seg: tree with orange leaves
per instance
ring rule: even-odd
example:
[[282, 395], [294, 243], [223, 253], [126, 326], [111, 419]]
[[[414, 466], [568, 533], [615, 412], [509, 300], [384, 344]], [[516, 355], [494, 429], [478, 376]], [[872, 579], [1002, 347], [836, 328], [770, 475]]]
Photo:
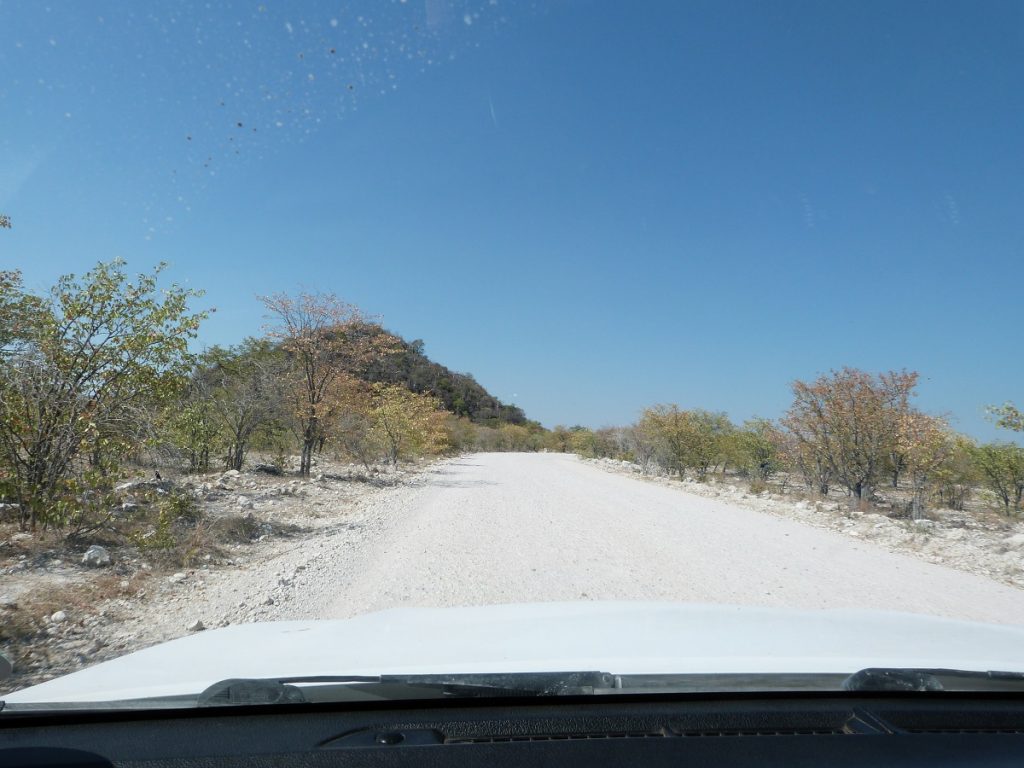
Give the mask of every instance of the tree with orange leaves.
[[300, 474], [309, 477], [314, 452], [323, 446], [331, 422], [344, 407], [347, 394], [353, 389], [353, 373], [377, 358], [394, 352], [397, 347], [394, 337], [380, 332], [358, 307], [344, 302], [333, 294], [303, 292], [294, 298], [282, 293], [260, 298], [276, 323], [269, 329], [268, 335], [279, 342], [290, 360], [291, 374], [288, 390], [291, 394], [292, 410], [301, 447]]
[[884, 373], [876, 376], [857, 369], [846, 368], [821, 376], [811, 384], [796, 380], [793, 385], [794, 401], [783, 422], [796, 439], [802, 452], [815, 457], [829, 468], [832, 476], [848, 489], [855, 501], [869, 497], [898, 438], [900, 421], [911, 409], [910, 402], [918, 377], [918, 373], [905, 371]]

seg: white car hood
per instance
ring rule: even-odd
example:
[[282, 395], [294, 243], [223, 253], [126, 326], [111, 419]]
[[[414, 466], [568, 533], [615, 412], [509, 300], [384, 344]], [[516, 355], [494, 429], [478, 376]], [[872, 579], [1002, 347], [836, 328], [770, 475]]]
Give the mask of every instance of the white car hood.
[[802, 611], [732, 606], [661, 603], [578, 602], [457, 608], [411, 608], [390, 610], [349, 619], [254, 623], [206, 631], [158, 645], [3, 697], [8, 702], [93, 702], [197, 693], [225, 678], [488, 672], [563, 671], [597, 670], [617, 674], [674, 673], [817, 673], [848, 674], [867, 667], [946, 668], [1024, 672], [1024, 626], [987, 625], [909, 614], [854, 610]]

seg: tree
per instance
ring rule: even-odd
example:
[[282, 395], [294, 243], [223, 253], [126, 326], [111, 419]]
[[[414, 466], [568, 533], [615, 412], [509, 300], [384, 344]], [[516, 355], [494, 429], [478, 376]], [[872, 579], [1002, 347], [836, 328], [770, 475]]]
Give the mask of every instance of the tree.
[[279, 416], [284, 389], [280, 383], [287, 372], [285, 356], [268, 341], [249, 338], [237, 347], [229, 349], [211, 348], [204, 356], [199, 375], [206, 385], [211, 408], [224, 439], [226, 452], [224, 459], [227, 468], [241, 470], [250, 444], [255, 434]]
[[902, 416], [910, 410], [909, 401], [919, 376], [912, 372], [890, 372], [875, 376], [856, 369], [846, 368], [820, 377], [810, 384], [800, 381], [793, 382], [794, 401], [783, 422], [800, 444], [800, 454], [808, 463], [827, 466], [831, 474], [846, 487], [855, 500], [869, 497], [897, 441], [898, 425]]
[[389, 462], [396, 467], [401, 459], [417, 455], [437, 455], [448, 447], [447, 439], [446, 416], [438, 399], [431, 396], [416, 394], [403, 387], [378, 384], [372, 388], [372, 415], [374, 430]]
[[3, 281], [4, 347], [0, 362], [0, 451], [12, 476], [11, 484], [21, 512], [21, 527], [65, 523], [70, 497], [82, 490], [83, 473], [90, 467], [83, 457], [94, 457], [93, 470], [105, 475], [126, 454], [138, 448], [139, 430], [133, 425], [140, 411], [172, 401], [183, 387], [192, 360], [187, 347], [207, 313], [190, 313], [187, 302], [201, 294], [174, 286], [158, 291], [158, 277], [164, 265], [131, 281], [124, 273], [124, 261], [99, 264], [79, 281], [72, 275], [62, 276], [48, 294], [39, 298], [24, 294], [17, 279]]
[[645, 409], [637, 426], [647, 435], [650, 435], [654, 446], [654, 454], [659, 464], [669, 473], [676, 472], [682, 479], [685, 475], [686, 465], [687, 415], [675, 404], [658, 405]]
[[572, 447], [572, 432], [563, 425], [556, 425], [548, 435], [546, 443], [550, 449], [557, 452], [564, 453], [570, 452]]
[[1019, 432], [1024, 431], [1024, 413], [1017, 408], [1011, 403], [1007, 402], [1000, 406], [990, 406], [988, 409], [989, 414], [995, 421], [997, 426]]
[[291, 414], [296, 424], [301, 447], [300, 474], [309, 477], [314, 452], [324, 444], [333, 407], [338, 404], [337, 390], [353, 380], [354, 372], [364, 368], [377, 358], [395, 350], [395, 341], [389, 334], [376, 332], [363, 313], [356, 307], [341, 301], [334, 294], [304, 293], [295, 298], [280, 293], [260, 298], [277, 324], [269, 330], [270, 337], [279, 341], [291, 364], [289, 392], [292, 405]]
[[735, 434], [736, 456], [734, 460], [741, 471], [750, 476], [766, 482], [783, 467], [782, 451], [783, 438], [779, 431], [770, 420], [754, 418], [748, 421]]
[[209, 471], [211, 453], [215, 450], [220, 433], [210, 398], [200, 395], [191, 397], [176, 405], [170, 420], [171, 436], [175, 446], [185, 451], [189, 459], [189, 469], [193, 472], [205, 472]]
[[639, 466], [644, 473], [648, 473], [655, 458], [656, 450], [656, 438], [642, 422], [624, 428], [622, 435], [625, 449]]
[[911, 515], [913, 519], [921, 519], [925, 510], [926, 492], [930, 484], [949, 459], [955, 449], [955, 442], [948, 426], [942, 419], [911, 410], [900, 414], [895, 450], [903, 459], [903, 467], [910, 478], [913, 490], [911, 505]]
[[725, 461], [727, 448], [727, 436], [735, 429], [725, 413], [700, 410], [684, 411], [674, 404], [654, 406], [645, 410], [638, 425], [645, 433], [653, 436], [656, 447], [655, 454], [663, 467], [670, 472], [677, 472], [682, 478], [688, 469], [692, 469], [700, 480], [704, 479], [709, 471]]
[[0, 213], [0, 228], [10, 229], [12, 227], [10, 217], [4, 214]]
[[982, 482], [978, 466], [975, 460], [975, 443], [962, 435], [954, 434], [951, 438], [951, 444], [945, 460], [934, 472], [934, 481], [939, 502], [947, 507], [962, 511], [974, 488]]
[[975, 451], [975, 460], [985, 484], [1001, 501], [1007, 515], [1019, 511], [1024, 493], [1024, 448], [1010, 443], [990, 443], [978, 447]]

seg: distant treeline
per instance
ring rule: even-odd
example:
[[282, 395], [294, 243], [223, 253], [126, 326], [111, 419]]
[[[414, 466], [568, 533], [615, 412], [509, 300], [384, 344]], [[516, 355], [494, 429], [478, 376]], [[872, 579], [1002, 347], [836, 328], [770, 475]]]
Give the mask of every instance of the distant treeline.
[[[637, 422], [626, 427], [594, 429], [556, 427], [545, 440], [559, 449], [594, 457], [607, 457], [633, 461], [645, 468], [703, 481], [714, 474], [730, 474], [749, 480], [752, 490], [760, 492], [773, 480], [777, 485], [797, 485], [814, 494], [826, 496], [838, 489], [858, 505], [869, 505], [882, 489], [901, 490], [895, 495], [908, 517], [921, 517], [929, 505], [963, 510], [973, 494], [984, 493], [984, 499], [1011, 515], [1021, 514], [1024, 491], [1024, 447], [1009, 441], [982, 444], [954, 431], [944, 418], [923, 413], [912, 405], [919, 375], [904, 371], [875, 375], [848, 367], [822, 376], [812, 382], [793, 382], [793, 403], [782, 420], [754, 419], [736, 426], [725, 413], [683, 408], [673, 404], [648, 407]], [[998, 426], [1017, 431], [1024, 429], [1021, 412], [1010, 403], [989, 409]]]

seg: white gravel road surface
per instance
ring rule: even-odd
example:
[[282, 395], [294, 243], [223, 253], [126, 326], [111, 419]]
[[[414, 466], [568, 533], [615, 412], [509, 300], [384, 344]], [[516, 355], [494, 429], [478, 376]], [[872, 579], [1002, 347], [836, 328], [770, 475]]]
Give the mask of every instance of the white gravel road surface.
[[327, 548], [305, 568], [303, 590], [281, 609], [281, 617], [343, 618], [370, 611], [401, 606], [448, 606], [560, 600], [668, 600], [809, 608], [876, 608], [1013, 624], [1024, 624], [1024, 591], [977, 576], [886, 551], [870, 543], [714, 500], [602, 471], [571, 456], [556, 454], [478, 454], [439, 464], [421, 476], [416, 484], [379, 497], [375, 506], [361, 511], [368, 524], [359, 547]]

